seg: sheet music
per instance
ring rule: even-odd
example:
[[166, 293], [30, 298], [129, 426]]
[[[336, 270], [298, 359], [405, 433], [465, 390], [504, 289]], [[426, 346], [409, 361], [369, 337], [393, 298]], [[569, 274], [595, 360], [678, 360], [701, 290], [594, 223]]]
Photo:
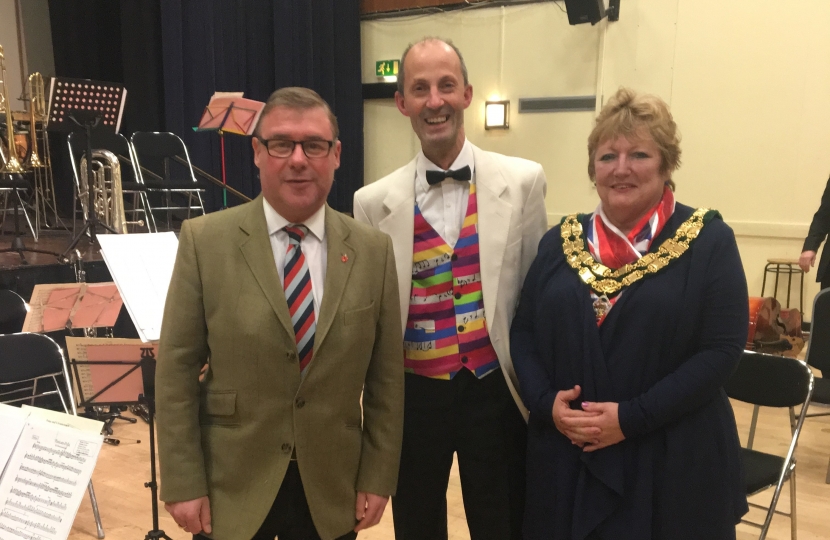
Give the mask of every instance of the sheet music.
[[0, 480], [0, 540], [66, 540], [92, 474], [103, 440], [99, 433], [102, 423], [59, 413], [40, 414], [40, 410], [30, 408], [31, 413], [23, 429], [14, 452]]
[[25, 424], [28, 416], [28, 411], [20, 408], [4, 404], [0, 404], [0, 431], [3, 435], [0, 439], [0, 478], [13, 451]]
[[[70, 361], [93, 362], [93, 364], [80, 364], [71, 366], [72, 376], [76, 376], [77, 382], [74, 386], [76, 404], [81, 405], [83, 400], [89, 400], [113, 381], [134, 367], [130, 365], [94, 365], [95, 361], [115, 361], [140, 362], [145, 349], [152, 349], [152, 356], [156, 358], [158, 351], [158, 344], [148, 345], [136, 339], [110, 338], [90, 338], [66, 337], [66, 345]], [[141, 369], [136, 369], [110, 388], [104, 391], [93, 400], [97, 403], [120, 403], [137, 402], [139, 394], [145, 394]]]
[[114, 283], [81, 283], [43, 284], [35, 285], [29, 304], [29, 309], [24, 323], [23, 332], [47, 332], [59, 330], [69, 327], [79, 328], [92, 327], [106, 327], [115, 325], [122, 303], [120, 295]]
[[159, 340], [165, 300], [174, 267], [178, 243], [177, 236], [172, 232], [120, 235], [101, 235], [98, 239], [101, 245], [101, 252], [142, 341], [146, 342]]

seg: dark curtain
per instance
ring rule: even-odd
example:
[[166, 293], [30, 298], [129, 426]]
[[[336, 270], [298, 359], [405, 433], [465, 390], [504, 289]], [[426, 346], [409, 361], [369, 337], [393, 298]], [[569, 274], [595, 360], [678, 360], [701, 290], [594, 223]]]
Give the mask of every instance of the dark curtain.
[[[157, 1], [137, 0], [49, 0], [52, 39], [56, 76], [61, 77], [84, 78], [124, 84], [128, 92], [120, 131], [128, 137], [135, 131], [164, 131], [164, 95], [162, 61], [160, 5]], [[50, 143], [59, 207], [63, 214], [71, 213], [72, 197], [72, 177], [66, 143], [66, 134], [51, 134]]]
[[[341, 162], [328, 203], [337, 210], [351, 212], [353, 192], [363, 185], [363, 111], [361, 94], [359, 2], [353, 0], [161, 0], [161, 21], [164, 62], [165, 114], [167, 129], [185, 138], [193, 164], [221, 177], [220, 138], [215, 132], [196, 132], [192, 130], [213, 93], [217, 91], [242, 91], [247, 98], [263, 101], [278, 87], [303, 86], [314, 89], [329, 103], [338, 119], [343, 147]], [[227, 184], [250, 196], [255, 196], [260, 190], [249, 137], [227, 134], [225, 138]], [[221, 206], [221, 189], [210, 187], [205, 203], [213, 210]], [[229, 195], [228, 205], [239, 203]]]

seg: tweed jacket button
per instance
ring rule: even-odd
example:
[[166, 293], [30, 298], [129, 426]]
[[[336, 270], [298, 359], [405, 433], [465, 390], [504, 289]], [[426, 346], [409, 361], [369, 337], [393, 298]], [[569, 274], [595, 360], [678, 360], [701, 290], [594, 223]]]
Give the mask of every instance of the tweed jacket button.
[[303, 408], [305, 404], [305, 403], [304, 399], [300, 398], [299, 397], [296, 401], [296, 407], [299, 409]]
[[283, 443], [281, 447], [281, 450], [286, 454], [290, 452], [292, 447], [291, 446], [289, 443]]

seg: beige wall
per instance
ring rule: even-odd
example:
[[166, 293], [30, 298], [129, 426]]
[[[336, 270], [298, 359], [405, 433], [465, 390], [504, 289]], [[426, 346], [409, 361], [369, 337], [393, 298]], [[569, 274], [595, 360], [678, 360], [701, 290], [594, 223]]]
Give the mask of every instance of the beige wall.
[[7, 84], [9, 96], [13, 110], [25, 110], [24, 104], [18, 100], [22, 92], [22, 86], [21, 63], [16, 12], [15, 0], [0, 0], [0, 45], [4, 47], [5, 64], [7, 76]]
[[[452, 38], [465, 55], [475, 99], [465, 115], [468, 139], [486, 149], [520, 156], [543, 163], [549, 182], [547, 205], [551, 224], [565, 213], [592, 210], [598, 201], [587, 180], [585, 142], [594, 118], [593, 112], [518, 114], [518, 98], [585, 95], [611, 95], [621, 84], [657, 94], [669, 102], [683, 136], [683, 166], [675, 175], [679, 200], [689, 205], [717, 207], [737, 233], [751, 294], [760, 295], [764, 263], [768, 257], [796, 258], [830, 171], [830, 31], [830, 4], [817, 0], [802, 0], [797, 9], [787, 3], [740, 0], [628, 0], [622, 3], [620, 22], [570, 27], [559, 2], [494, 9], [476, 9], [409, 18], [362, 22], [363, 82], [375, 82], [374, 61], [398, 57], [407, 43], [429, 34]], [[417, 140], [391, 100], [373, 100], [365, 104], [365, 144], [366, 182], [371, 182], [409, 161], [418, 149]], [[511, 124], [509, 132], [483, 131], [483, 99], [497, 93], [511, 100]], [[818, 288], [811, 273], [807, 278], [805, 301], [808, 305]]]

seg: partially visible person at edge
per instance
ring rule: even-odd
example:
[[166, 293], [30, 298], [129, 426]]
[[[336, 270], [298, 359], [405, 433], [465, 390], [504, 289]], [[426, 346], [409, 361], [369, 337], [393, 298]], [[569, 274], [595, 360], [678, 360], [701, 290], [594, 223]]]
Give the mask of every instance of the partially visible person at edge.
[[736, 524], [748, 509], [742, 476], [739, 441], [733, 412], [722, 386], [737, 367], [747, 335], [748, 301], [745, 277], [733, 232], [714, 210], [691, 208], [675, 201], [672, 174], [680, 164], [679, 135], [667, 105], [658, 98], [621, 88], [604, 107], [588, 140], [588, 172], [601, 201], [593, 213], [568, 216], [544, 236], [526, 280], [511, 331], [511, 350], [524, 402], [530, 409], [527, 471], [528, 485], [524, 532], [526, 540], [558, 538], [574, 540], [734, 540]]
[[520, 399], [509, 351], [509, 330], [521, 285], [548, 224], [544, 203], [546, 179], [540, 163], [486, 151], [475, 146], [465, 137], [464, 114], [474, 94], [461, 53], [451, 42], [438, 38], [425, 38], [407, 47], [402, 56], [396, 103], [421, 143], [421, 151], [406, 165], [355, 193], [354, 218], [391, 235], [395, 251], [401, 308], [400, 323], [404, 333], [405, 396], [404, 435], [398, 489], [392, 501], [396, 540], [442, 540], [448, 537], [446, 492], [454, 455], [457, 454], [466, 519], [472, 540], [520, 540], [524, 505], [526, 410]]
[[262, 193], [251, 202], [184, 222], [163, 318], [156, 379], [161, 498], [176, 523], [196, 540], [212, 538], [219, 540], [353, 540], [359, 531], [377, 524], [397, 483], [402, 432], [403, 392], [402, 348], [394, 254], [390, 238], [326, 206], [341, 153], [337, 122], [327, 103], [314, 91], [304, 88], [282, 88], [269, 96], [252, 138], [254, 161], [259, 170]]
[[[813, 218], [807, 235], [805, 239], [799, 261], [800, 268], [807, 274], [815, 264], [817, 251], [830, 232], [830, 181], [829, 179], [822, 196], [820, 205]], [[822, 289], [830, 287], [830, 251], [825, 246], [816, 273], [816, 281], [820, 283]]]

